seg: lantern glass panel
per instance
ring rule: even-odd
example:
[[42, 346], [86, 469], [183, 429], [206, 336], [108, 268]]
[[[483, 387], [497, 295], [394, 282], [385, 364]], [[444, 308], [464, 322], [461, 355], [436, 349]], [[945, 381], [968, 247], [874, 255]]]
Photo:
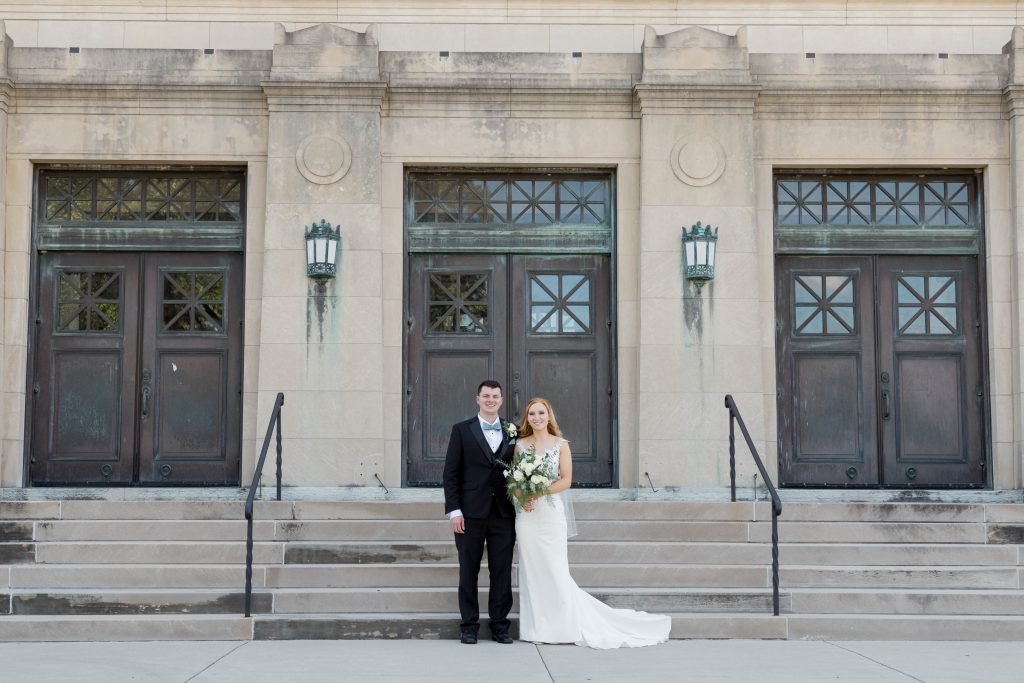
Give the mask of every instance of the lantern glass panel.
[[685, 242], [686, 256], [686, 261], [688, 265], [696, 265], [696, 245], [694, 241], [690, 240]]
[[337, 241], [332, 239], [328, 241], [327, 263], [332, 266], [336, 264]]
[[314, 247], [313, 240], [307, 239], [306, 243], [307, 253], [307, 265], [313, 265], [316, 263], [315, 256], [315, 252]]
[[707, 264], [713, 267], [715, 263], [716, 247], [716, 241], [708, 241], [708, 249]]

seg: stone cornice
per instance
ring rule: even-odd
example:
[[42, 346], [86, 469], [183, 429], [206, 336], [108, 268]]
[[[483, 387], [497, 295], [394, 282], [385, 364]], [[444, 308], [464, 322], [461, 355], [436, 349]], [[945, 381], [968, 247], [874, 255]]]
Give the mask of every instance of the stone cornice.
[[127, 85], [84, 83], [66, 84], [18, 82], [8, 89], [14, 94], [13, 114], [42, 113], [137, 114], [143, 113], [203, 115], [266, 115], [266, 98], [260, 89], [248, 86], [160, 85]]
[[715, 85], [696, 84], [638, 83], [634, 88], [643, 115], [662, 114], [717, 114], [752, 115], [761, 87], [755, 84]]
[[285, 80], [266, 80], [261, 84], [267, 100], [269, 112], [347, 112], [380, 113], [387, 90], [387, 85], [384, 81], [368, 82], [298, 81]]
[[853, 88], [841, 90], [810, 88], [766, 88], [761, 89], [756, 108], [756, 117], [764, 119], [824, 119], [847, 120], [881, 119], [1005, 119], [1004, 97], [998, 90], [984, 89], [879, 89]]
[[389, 87], [384, 111], [387, 116], [423, 116], [461, 118], [466, 117], [528, 118], [636, 118], [639, 113], [631, 88], [501, 88], [473, 89], [411, 86]]

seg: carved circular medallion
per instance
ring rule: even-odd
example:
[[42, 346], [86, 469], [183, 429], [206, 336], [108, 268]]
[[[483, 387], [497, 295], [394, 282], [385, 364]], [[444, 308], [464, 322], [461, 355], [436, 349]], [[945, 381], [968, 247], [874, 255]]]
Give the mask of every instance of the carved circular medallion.
[[335, 183], [347, 174], [352, 162], [351, 148], [343, 138], [331, 133], [316, 133], [307, 137], [299, 146], [296, 153], [296, 164], [300, 173], [310, 182], [323, 185]]
[[697, 134], [683, 137], [676, 142], [670, 155], [670, 161], [673, 171], [678, 179], [691, 186], [700, 187], [712, 184], [723, 174], [726, 166], [726, 157], [724, 149], [718, 141], [710, 136]]

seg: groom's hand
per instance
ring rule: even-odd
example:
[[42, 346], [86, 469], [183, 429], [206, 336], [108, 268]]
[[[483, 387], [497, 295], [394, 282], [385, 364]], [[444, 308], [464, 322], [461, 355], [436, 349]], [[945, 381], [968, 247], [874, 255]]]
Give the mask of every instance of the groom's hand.
[[450, 519], [450, 524], [453, 532], [457, 534], [463, 534], [465, 531], [465, 520], [464, 516], [460, 516], [454, 517]]

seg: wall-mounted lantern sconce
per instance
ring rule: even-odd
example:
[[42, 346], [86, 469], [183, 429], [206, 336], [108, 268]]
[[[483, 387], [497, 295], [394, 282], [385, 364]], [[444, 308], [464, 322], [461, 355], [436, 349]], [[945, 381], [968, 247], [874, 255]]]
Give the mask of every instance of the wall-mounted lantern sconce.
[[334, 228], [322, 218], [319, 224], [315, 222], [307, 228], [305, 233], [307, 260], [307, 275], [317, 282], [318, 288], [323, 289], [327, 280], [332, 279], [336, 276], [336, 263], [340, 238], [340, 228]]
[[718, 235], [718, 229], [710, 226], [703, 226], [699, 220], [688, 232], [684, 227], [682, 236], [683, 246], [685, 279], [693, 281], [699, 295], [702, 286], [708, 281], [714, 278], [715, 269], [716, 246]]

